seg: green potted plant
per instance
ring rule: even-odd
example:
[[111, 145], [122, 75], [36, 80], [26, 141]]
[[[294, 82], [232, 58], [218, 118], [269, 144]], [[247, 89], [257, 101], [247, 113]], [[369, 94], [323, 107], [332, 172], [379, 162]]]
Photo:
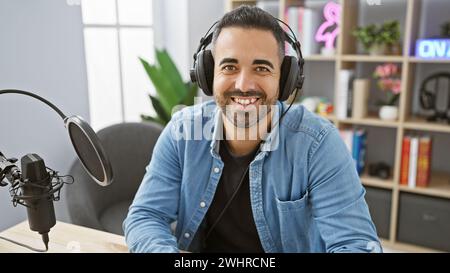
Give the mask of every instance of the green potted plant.
[[401, 55], [400, 34], [400, 25], [398, 21], [388, 21], [383, 24], [380, 27], [379, 33], [380, 39], [386, 46], [387, 48], [387, 54], [396, 55]]
[[153, 121], [165, 125], [169, 122], [172, 115], [173, 108], [178, 105], [184, 105], [188, 106], [194, 104], [194, 99], [197, 93], [198, 87], [197, 85], [190, 82], [184, 82], [176, 66], [168, 53], [165, 49], [161, 50], [155, 49], [156, 61], [154, 65], [150, 65], [148, 62], [141, 58], [139, 58], [144, 68], [155, 88], [158, 96], [149, 95], [153, 107], [156, 113], [156, 116], [141, 115], [142, 121]]
[[352, 33], [361, 43], [365, 50], [369, 52], [374, 52], [375, 54], [376, 50], [374, 49], [379, 49], [379, 45], [381, 44], [380, 37], [378, 37], [378, 29], [376, 25], [375, 24], [371, 24], [364, 27], [357, 27]]
[[392, 54], [401, 55], [400, 38], [400, 27], [398, 21], [388, 21], [380, 25], [373, 24], [363, 27], [357, 27], [352, 33], [361, 43], [366, 51], [367, 51], [372, 55], [377, 55]]

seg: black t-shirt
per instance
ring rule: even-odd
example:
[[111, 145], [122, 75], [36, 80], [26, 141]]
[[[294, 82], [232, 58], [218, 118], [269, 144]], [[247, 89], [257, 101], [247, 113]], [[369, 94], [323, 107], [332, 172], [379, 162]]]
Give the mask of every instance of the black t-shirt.
[[[243, 156], [235, 156], [230, 151], [225, 140], [221, 140], [219, 153], [224, 163], [224, 168], [214, 196], [213, 201], [205, 217], [206, 225], [205, 236], [210, 231], [209, 236], [205, 237], [203, 252], [248, 252], [253, 253], [264, 252], [255, 225], [250, 201], [249, 178], [248, 166], [255, 157], [257, 150]], [[211, 227], [217, 219], [232, 196], [243, 177], [242, 183], [237, 193], [219, 221], [211, 231]]]

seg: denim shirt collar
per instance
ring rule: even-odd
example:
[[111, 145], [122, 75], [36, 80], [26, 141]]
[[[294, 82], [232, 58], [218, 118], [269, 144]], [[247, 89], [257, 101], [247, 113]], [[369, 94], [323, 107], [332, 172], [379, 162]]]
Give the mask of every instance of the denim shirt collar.
[[[265, 152], [275, 151], [279, 144], [279, 118], [283, 109], [284, 105], [279, 101], [277, 101], [276, 107], [272, 120], [271, 124], [276, 124], [272, 128], [270, 132], [262, 142], [260, 145], [260, 151]], [[223, 125], [222, 110], [217, 106], [214, 115], [214, 129], [210, 146], [210, 151], [212, 156], [216, 158], [220, 158], [219, 155], [220, 140], [223, 140]]]

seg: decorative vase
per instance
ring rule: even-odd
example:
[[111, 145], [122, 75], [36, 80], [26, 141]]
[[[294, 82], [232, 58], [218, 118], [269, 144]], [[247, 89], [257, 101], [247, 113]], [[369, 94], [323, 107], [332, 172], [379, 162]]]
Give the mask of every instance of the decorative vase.
[[373, 56], [378, 56], [387, 54], [386, 53], [386, 45], [384, 44], [375, 44], [377, 45], [373, 45], [369, 50], [369, 54]]
[[352, 113], [352, 117], [358, 119], [362, 119], [366, 117], [368, 113], [368, 104], [370, 85], [370, 80], [368, 79], [355, 79], [353, 82], [353, 94]]
[[398, 116], [398, 108], [397, 106], [385, 105], [381, 107], [379, 111], [379, 117], [383, 120], [388, 120], [393, 121], [397, 120]]

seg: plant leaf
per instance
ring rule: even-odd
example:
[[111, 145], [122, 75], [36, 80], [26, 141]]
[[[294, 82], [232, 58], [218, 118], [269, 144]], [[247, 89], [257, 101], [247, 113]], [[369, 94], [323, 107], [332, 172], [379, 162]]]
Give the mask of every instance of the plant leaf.
[[149, 95], [153, 107], [159, 119], [167, 123], [168, 122], [170, 121], [170, 111], [169, 113], [165, 111], [160, 102], [159, 99], [151, 95]]
[[197, 94], [198, 88], [197, 84], [194, 84], [189, 82], [185, 84], [187, 92], [184, 97], [181, 101], [181, 103], [187, 106], [193, 105], [195, 101], [194, 102], [195, 97]]
[[156, 49], [156, 58], [160, 66], [163, 73], [167, 78], [172, 86], [174, 93], [180, 98], [184, 97], [187, 90], [186, 89], [182, 78], [176, 66], [173, 62], [167, 51], [165, 49], [161, 50]]
[[166, 112], [169, 113], [171, 112], [173, 107], [178, 103], [180, 97], [174, 92], [171, 84], [169, 79], [164, 75], [161, 69], [155, 66], [149, 64], [148, 62], [141, 58], [139, 58], [152, 82], [158, 94], [161, 104]]

